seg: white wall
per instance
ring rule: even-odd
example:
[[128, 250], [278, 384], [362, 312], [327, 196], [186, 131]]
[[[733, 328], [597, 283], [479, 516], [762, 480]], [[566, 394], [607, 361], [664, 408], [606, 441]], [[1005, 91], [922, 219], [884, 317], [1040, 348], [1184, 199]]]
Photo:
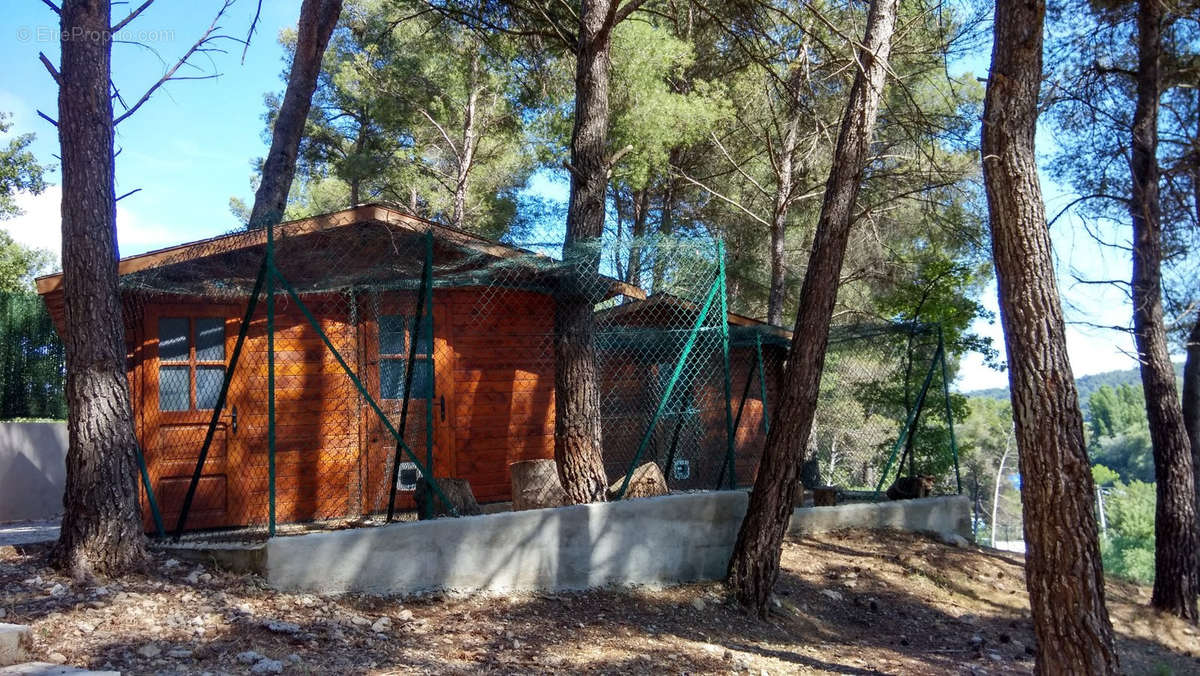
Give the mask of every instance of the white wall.
[[[435, 520], [269, 539], [265, 562], [267, 582], [278, 589], [335, 593], [412, 594], [441, 589], [470, 591], [569, 590], [607, 586], [656, 585], [722, 579], [749, 499], [744, 491], [720, 491]], [[794, 510], [789, 530], [797, 535], [852, 527], [969, 533], [969, 500], [961, 496]]]
[[67, 430], [64, 422], [1, 422], [0, 427], [0, 522], [50, 519], [61, 515], [66, 470]]

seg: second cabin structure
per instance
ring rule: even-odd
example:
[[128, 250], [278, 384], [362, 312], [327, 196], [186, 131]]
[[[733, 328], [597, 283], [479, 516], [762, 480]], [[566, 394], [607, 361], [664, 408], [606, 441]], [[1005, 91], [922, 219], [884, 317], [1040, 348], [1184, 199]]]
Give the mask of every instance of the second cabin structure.
[[[191, 530], [367, 517], [387, 511], [395, 471], [395, 507], [410, 511], [420, 466], [430, 466], [434, 477], [466, 478], [480, 503], [507, 501], [511, 494], [509, 464], [554, 456], [554, 260], [376, 205], [366, 205], [275, 227], [274, 256], [281, 280], [275, 291], [274, 331], [269, 333], [266, 295], [255, 294], [268, 244], [265, 230], [240, 232], [122, 259], [119, 264], [134, 419], [154, 500], [167, 531], [175, 527], [211, 428], [211, 436], [185, 525]], [[737, 483], [752, 482], [762, 436], [738, 430]], [[642, 289], [601, 277], [603, 314], [626, 303], [648, 303]], [[61, 332], [65, 326], [63, 279], [57, 274], [39, 278], [36, 285]], [[609, 470], [623, 472], [635, 449], [605, 445]], [[735, 398], [754, 368], [743, 355], [734, 366]], [[251, 297], [260, 298], [249, 317], [236, 365], [230, 370]], [[146, 530], [155, 528], [149, 491], [141, 484]], [[612, 442], [637, 437], [638, 422], [627, 430], [612, 429]], [[398, 433], [410, 449], [395, 466]], [[627, 320], [647, 321], [644, 310], [620, 312]], [[755, 385], [749, 405], [758, 412], [763, 405]], [[274, 426], [269, 414], [273, 360]], [[225, 405], [216, 410], [228, 370]], [[276, 437], [274, 458], [268, 452], [271, 433]], [[729, 315], [738, 326], [755, 322]], [[604, 396], [624, 396], [615, 385]]]

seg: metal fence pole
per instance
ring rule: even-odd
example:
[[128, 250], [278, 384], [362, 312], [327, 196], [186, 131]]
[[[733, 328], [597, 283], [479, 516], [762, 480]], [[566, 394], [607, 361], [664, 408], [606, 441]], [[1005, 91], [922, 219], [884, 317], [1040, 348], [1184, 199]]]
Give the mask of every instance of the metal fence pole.
[[718, 276], [713, 282], [710, 288], [705, 301], [688, 335], [687, 340], [677, 360], [674, 370], [649, 424], [642, 438], [616, 497], [619, 501], [624, 495], [630, 482], [632, 475], [646, 448], [653, 433], [655, 427], [665, 410], [686, 363], [713, 303], [721, 284], [721, 280]]
[[735, 448], [735, 428], [731, 405], [732, 387], [730, 353], [730, 339], [728, 317], [728, 304], [726, 280], [725, 251], [723, 240], [718, 240], [717, 245], [718, 273], [720, 284], [720, 318], [723, 364], [726, 432], [726, 458], [725, 463], [729, 469], [729, 488], [733, 489], [736, 485]]
[[[430, 382], [426, 392], [425, 421], [426, 464], [432, 480], [434, 469], [434, 429], [433, 402], [437, 380], [436, 376], [437, 364], [435, 359], [434, 338], [433, 281], [433, 249], [434, 243], [432, 231], [426, 231], [424, 239], [424, 264], [422, 282], [424, 293], [424, 302], [426, 325], [429, 339], [428, 348], [428, 357]], [[433, 502], [431, 492], [425, 492], [427, 504], [423, 506], [430, 519], [433, 515]], [[444, 422], [445, 411], [443, 406], [442, 413]]]
[[274, 344], [275, 322], [275, 286], [277, 275], [274, 256], [274, 223], [267, 227], [267, 239], [265, 264], [266, 270], [267, 322], [266, 328], [267, 348], [268, 429], [269, 515], [268, 534], [274, 537], [276, 529], [276, 411], [275, 388], [275, 353]]
[[957, 493], [962, 494], [962, 484], [959, 465], [958, 452], [955, 433], [947, 372], [945, 344], [943, 328], [939, 323], [938, 330], [938, 351], [941, 357], [941, 371], [947, 423], [949, 432], [951, 450], [955, 472]]
[[[733, 423], [733, 429], [736, 436], [736, 430], [740, 429], [740, 423], [744, 411], [744, 407], [755, 378], [755, 370], [757, 358], [753, 357], [747, 372], [746, 382]], [[719, 490], [722, 483], [723, 483], [726, 471], [730, 467], [728, 458], [722, 463], [721, 468], [716, 484], [716, 489]], [[733, 479], [736, 480], [735, 474]]]
[[141, 477], [147, 493], [147, 497], [156, 529], [156, 537], [160, 539], [165, 536], [163, 521], [151, 483], [145, 458], [139, 442], [135, 449]]
[[[406, 431], [412, 381], [415, 369], [417, 349], [420, 339], [421, 324], [426, 312], [427, 276], [431, 263], [428, 251], [417, 296], [416, 309], [413, 318], [408, 357], [405, 372], [405, 379], [398, 432], [401, 439]], [[397, 442], [392, 466], [386, 522], [393, 520], [395, 506], [395, 494], [398, 485], [399, 467], [402, 456], [402, 446]], [[426, 439], [430, 441], [429, 408], [427, 404], [427, 416]], [[427, 455], [427, 468], [432, 472], [431, 451]], [[431, 233], [427, 233], [426, 241], [431, 244]]]
[[910, 411], [903, 429], [892, 449], [883, 472], [880, 477], [874, 496], [878, 498], [888, 474], [899, 450], [909, 436], [923, 406], [928, 389], [930, 385], [941, 354], [941, 349], [939, 348], [930, 364], [926, 377], [914, 406]]

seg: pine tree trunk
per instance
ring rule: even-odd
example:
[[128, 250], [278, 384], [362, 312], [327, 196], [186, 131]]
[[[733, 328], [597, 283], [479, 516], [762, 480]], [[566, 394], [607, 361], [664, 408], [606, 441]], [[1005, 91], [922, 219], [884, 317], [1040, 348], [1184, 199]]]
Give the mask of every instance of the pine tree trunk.
[[740, 603], [765, 617], [770, 591], [777, 579], [783, 536], [796, 499], [805, 440], [810, 436], [842, 264], [852, 222], [852, 213], [862, 181], [887, 72], [887, 66], [899, 0], [872, 0], [868, 13], [866, 35], [858, 55], [861, 70], [856, 74], [841, 124], [832, 167], [801, 292], [794, 335], [806, 337], [793, 342], [780, 395], [748, 507], [728, 568], [727, 582]]
[[[1200, 317], [1194, 323], [1187, 340], [1185, 364], [1183, 370], [1182, 405], [1182, 414], [1191, 449], [1193, 475], [1196, 498], [1196, 511], [1200, 516]], [[1200, 538], [1200, 523], [1196, 529]], [[1200, 576], [1200, 563], [1196, 574]]]
[[786, 90], [788, 95], [787, 116], [778, 159], [775, 163], [777, 177], [770, 231], [770, 274], [767, 322], [775, 326], [782, 326], [784, 322], [784, 308], [786, 297], [786, 223], [795, 185], [795, 156], [799, 137], [801, 89], [807, 86], [809, 77], [807, 35], [800, 45], [797, 61], [793, 63]]
[[616, 10], [613, 0], [586, 0], [582, 3], [576, 56], [575, 106], [570, 158], [571, 182], [563, 256], [565, 264], [556, 299], [555, 334], [555, 454], [564, 490], [572, 504], [604, 501], [607, 482], [604, 470], [594, 340], [594, 304], [600, 300], [599, 285], [600, 239], [604, 223], [608, 173], [606, 145], [609, 116], [608, 94], [610, 62], [610, 36]]
[[1161, 81], [1162, 28], [1164, 8], [1160, 0], [1141, 0], [1138, 4], [1138, 44], [1137, 97], [1133, 120], [1130, 164], [1132, 181], [1130, 208], [1133, 227], [1133, 260], [1132, 293], [1135, 344], [1137, 348], [1154, 458], [1157, 496], [1155, 526], [1155, 576], [1151, 606], [1197, 622], [1197, 547], [1196, 498], [1191, 451], [1177, 393], [1174, 368], [1170, 360], [1163, 316], [1161, 279], [1162, 245], [1157, 154], [1158, 134], [1157, 123]]
[[790, 108], [785, 134], [777, 164], [777, 183], [773, 206], [770, 233], [770, 275], [767, 322], [775, 326], [781, 326], [784, 321], [784, 307], [786, 291], [786, 268], [785, 263], [786, 223], [793, 187], [793, 171], [795, 150], [798, 134], [799, 120], [793, 104]]
[[136, 444], [126, 373], [124, 339], [117, 275], [112, 103], [108, 92], [111, 72], [110, 4], [109, 0], [66, 0], [61, 7], [62, 34], [59, 103], [59, 128], [62, 164], [62, 255], [66, 326], [65, 335], [69, 440], [63, 523], [53, 557], [56, 565], [77, 577], [120, 574], [141, 565], [146, 556], [138, 502]]
[[1045, 2], [1007, 2], [996, 5], [992, 64], [986, 92], [982, 141], [983, 163], [1001, 311], [1009, 364], [1011, 397], [1022, 487], [1026, 557], [1026, 579], [1037, 642], [1036, 671], [1041, 674], [1110, 674], [1119, 672], [1111, 625], [1106, 608], [1094, 502], [1094, 486], [1084, 443], [1082, 415], [1066, 349], [1065, 330], [1052, 261], [1052, 250], [1038, 178], [1034, 142], [1042, 67], [1042, 36]]
[[632, 216], [631, 233], [633, 241], [630, 247], [627, 268], [626, 282], [634, 286], [641, 286], [644, 246], [650, 203], [650, 188], [644, 188], [633, 192], [632, 199]]
[[666, 273], [666, 264], [665, 241], [674, 231], [674, 219], [676, 200], [676, 182], [673, 173], [680, 163], [682, 154], [679, 148], [672, 148], [668, 157], [667, 173], [661, 202], [660, 219], [658, 230], [660, 245], [655, 251], [650, 291], [656, 291], [662, 288]]
[[294, 176], [299, 147], [320, 71], [324, 52], [341, 12], [342, 0], [304, 0], [301, 7], [297, 30], [296, 47], [283, 100], [273, 127], [271, 145], [263, 166], [260, 184], [257, 190], [249, 222], [249, 228], [263, 228], [279, 223], [283, 217]]
[[460, 230], [466, 228], [466, 205], [470, 174], [473, 166], [478, 140], [478, 131], [476, 127], [476, 113], [481, 89], [478, 84], [480, 72], [480, 58], [477, 52], [472, 61], [469, 76], [469, 95], [464, 110], [461, 143], [457, 160], [457, 177], [454, 196], [452, 218], [454, 226]]

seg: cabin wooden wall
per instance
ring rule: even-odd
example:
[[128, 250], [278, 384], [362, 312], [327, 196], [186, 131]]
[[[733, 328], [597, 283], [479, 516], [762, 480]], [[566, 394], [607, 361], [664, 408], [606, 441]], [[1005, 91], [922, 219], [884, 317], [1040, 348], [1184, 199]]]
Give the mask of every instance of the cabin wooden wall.
[[511, 500], [511, 485], [507, 465], [523, 460], [554, 457], [553, 300], [547, 295], [521, 290], [484, 287], [453, 289], [436, 293], [435, 300], [447, 304], [453, 360], [455, 398], [453, 409], [456, 476], [469, 480], [477, 499], [482, 502]]
[[[437, 459], [434, 475], [467, 478], [480, 502], [507, 501], [512, 495], [507, 465], [520, 460], [553, 457], [554, 390], [551, 336], [553, 327], [552, 301], [547, 296], [527, 291], [465, 288], [435, 291], [435, 367], [438, 371], [436, 398], [445, 398], [446, 421], [435, 398]], [[384, 462], [395, 448], [319, 336], [293, 304], [280, 301], [276, 314], [276, 521], [282, 523], [345, 517], [378, 511], [386, 504]], [[189, 529], [266, 523], [269, 503], [266, 309], [253, 318], [189, 517]], [[142, 305], [141, 318], [128, 327], [131, 386], [140, 439], [167, 528], [175, 524], [211, 412], [195, 412], [185, 415], [157, 412], [157, 316], [223, 316], [227, 318], [226, 359], [232, 354], [241, 309], [176, 299]], [[305, 298], [332, 343], [361, 375], [368, 389], [378, 394], [378, 360], [365, 345], [377, 337], [370, 308], [362, 307], [358, 326], [353, 325], [344, 296]], [[411, 407], [406, 442], [423, 457], [424, 437], [422, 400]], [[381, 313], [411, 311], [404, 303], [385, 300]], [[412, 508], [410, 496], [399, 495], [399, 508]], [[237, 431], [233, 431], [232, 412], [237, 406]], [[144, 524], [152, 526], [147, 504]]]
[[[276, 522], [283, 523], [341, 517], [356, 513], [361, 503], [360, 421], [357, 392], [323, 342], [295, 305], [280, 300], [276, 313], [275, 351], [276, 449]], [[189, 529], [267, 523], [269, 499], [267, 344], [265, 307], [254, 316], [210, 448], [189, 516]], [[129, 343], [140, 346], [132, 350], [131, 387], [139, 438], [166, 527], [174, 528], [211, 416], [211, 411], [161, 412], [158, 405], [157, 317], [164, 316], [221, 317], [226, 321], [225, 357], [231, 357], [243, 307], [177, 300], [144, 303], [142, 320], [130, 329]], [[333, 345], [354, 365], [357, 353], [357, 333], [338, 297], [314, 297], [305, 299]], [[152, 525], [146, 505], [146, 526]], [[232, 421], [235, 407], [237, 414], [236, 430]]]
[[[601, 371], [601, 396], [605, 417], [605, 463], [610, 482], [617, 481], [627, 470], [659, 400], [656, 384], [670, 376], [659, 371], [671, 371], [674, 362], [645, 362], [626, 352], [607, 361]], [[727, 433], [722, 359], [710, 354], [702, 362], [688, 365], [687, 376], [678, 387], [688, 387], [688, 395], [699, 410], [700, 433], [681, 433], [676, 456], [692, 461], [691, 478], [682, 482], [668, 477], [671, 487], [685, 489], [713, 489], [727, 451], [726, 438]], [[735, 419], [749, 378], [751, 382], [735, 435], [736, 484], [742, 487], [753, 484], [766, 438], [762, 425], [764, 408], [753, 346], [731, 348], [731, 410]], [[659, 422], [641, 462], [655, 461], [665, 463], [674, 434], [676, 419], [668, 415]], [[767, 382], [767, 406], [773, 405], [778, 394], [783, 361], [776, 347], [764, 346], [764, 375]]]
[[[468, 479], [481, 503], [511, 499], [508, 465], [516, 461], [554, 457], [553, 299], [537, 292], [492, 287], [435, 289], [437, 396], [446, 398], [446, 418], [436, 437], [439, 462], [434, 474]], [[276, 521], [282, 523], [345, 517], [377, 511], [381, 503], [371, 486], [380, 476], [376, 454], [370, 454], [373, 417], [325, 344], [294, 305], [282, 299], [276, 312]], [[266, 524], [268, 504], [267, 409], [267, 349], [265, 308], [261, 308], [252, 321], [193, 507], [190, 528]], [[157, 411], [157, 316], [220, 316], [226, 319], [226, 359], [232, 354], [242, 307], [165, 297], [157, 301], [143, 300], [128, 306], [127, 339], [130, 381], [139, 436], [167, 528], [173, 528], [212, 412], [192, 412], [189, 416], [165, 415]], [[377, 365], [368, 360], [369, 312], [361, 308], [356, 326], [344, 295], [307, 296], [306, 300], [331, 342], [362, 376], [369, 389], [378, 384]], [[754, 378], [737, 433], [737, 479], [743, 486], [753, 481], [763, 443], [762, 410], [752, 347], [732, 350], [734, 414], [748, 378]], [[628, 397], [647, 420], [654, 407], [655, 366], [628, 360], [605, 365], [601, 388]], [[643, 430], [639, 424], [606, 420], [606, 446], [619, 445], [631, 455]], [[723, 453], [725, 433], [723, 404], [704, 407], [705, 445]], [[724, 403], [720, 372], [696, 392], [697, 400]], [[774, 401], [782, 359], [767, 359], [768, 399]], [[625, 471], [627, 459], [608, 468], [611, 480]], [[238, 407], [237, 430], [232, 427], [232, 410]], [[665, 448], [670, 431], [655, 439]], [[153, 526], [146, 508], [145, 526]]]

